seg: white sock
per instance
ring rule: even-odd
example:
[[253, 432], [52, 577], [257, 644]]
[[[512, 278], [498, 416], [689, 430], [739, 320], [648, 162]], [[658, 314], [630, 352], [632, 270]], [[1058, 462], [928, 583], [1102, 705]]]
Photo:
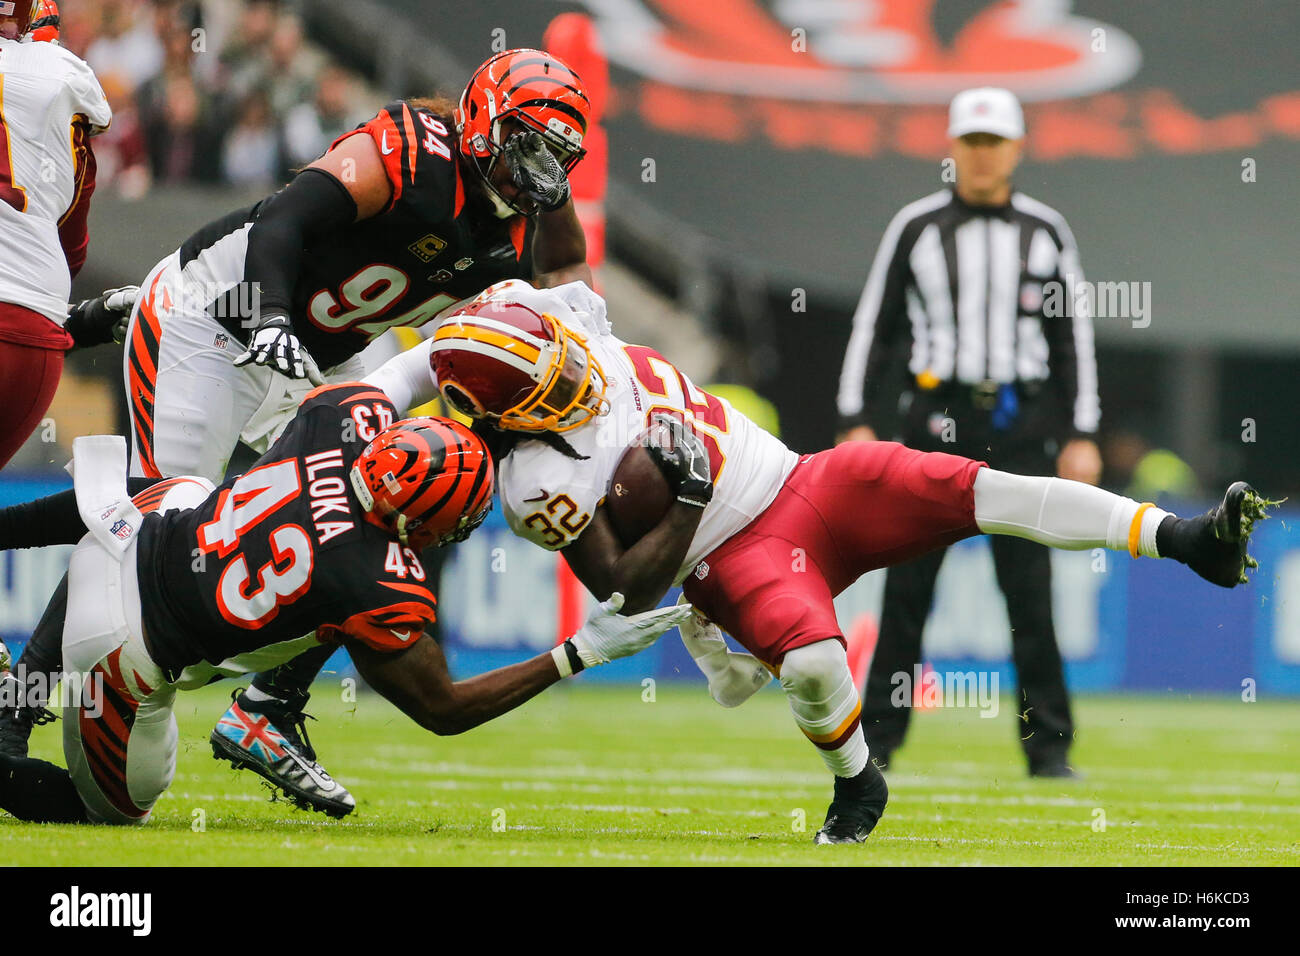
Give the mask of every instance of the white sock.
[[844, 646], [838, 640], [826, 640], [789, 651], [782, 660], [780, 680], [786, 692], [796, 724], [817, 748], [828, 769], [838, 777], [854, 777], [866, 767], [869, 752], [860, 723], [861, 704], [848, 664]]
[[978, 472], [974, 486], [976, 523], [983, 533], [1019, 536], [1061, 549], [1076, 550], [1104, 547], [1112, 550], [1129, 551], [1131, 542], [1140, 556], [1159, 557], [1156, 547], [1156, 530], [1169, 512], [1083, 483], [1058, 478], [1017, 475], [982, 467]]
[[250, 685], [244, 692], [244, 694], [250, 702], [262, 702], [280, 699], [263, 691], [254, 685]]

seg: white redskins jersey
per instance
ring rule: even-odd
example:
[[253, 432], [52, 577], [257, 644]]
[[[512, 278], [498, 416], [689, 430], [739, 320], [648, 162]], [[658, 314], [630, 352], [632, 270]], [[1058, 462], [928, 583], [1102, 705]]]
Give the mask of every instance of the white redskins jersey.
[[50, 42], [0, 41], [0, 173], [0, 300], [39, 312], [62, 327], [66, 318], [71, 279], [58, 231], [62, 221], [76, 203], [79, 179], [78, 149], [85, 150], [74, 134], [74, 121], [83, 116], [92, 134], [108, 128], [113, 116], [96, 76], [86, 63], [67, 50]]
[[700, 390], [656, 350], [623, 342], [611, 333], [603, 300], [580, 281], [544, 291], [514, 279], [488, 289], [488, 298], [520, 302], [539, 312], [547, 312], [587, 338], [587, 345], [606, 376], [609, 411], [562, 436], [585, 460], [575, 460], [539, 441], [523, 441], [499, 464], [498, 487], [502, 509], [513, 532], [550, 550], [560, 550], [581, 535], [596, 508], [605, 500], [615, 470], [628, 445], [648, 426], [651, 413], [665, 410], [682, 416], [693, 425], [709, 453], [716, 488], [674, 581], [679, 584], [702, 558], [750, 523], [771, 504], [798, 460], [796, 454], [725, 401]]

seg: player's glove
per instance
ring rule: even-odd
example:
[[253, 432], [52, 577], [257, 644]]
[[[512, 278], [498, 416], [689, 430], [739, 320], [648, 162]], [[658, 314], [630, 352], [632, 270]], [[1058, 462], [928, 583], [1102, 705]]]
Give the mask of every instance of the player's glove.
[[514, 183], [535, 201], [540, 208], [551, 213], [563, 206], [570, 197], [570, 186], [566, 172], [556, 157], [547, 147], [541, 134], [535, 131], [513, 133], [506, 141], [504, 151], [510, 167]]
[[282, 314], [272, 314], [261, 323], [253, 333], [247, 350], [235, 358], [233, 365], [240, 367], [250, 364], [268, 366], [280, 373], [294, 379], [307, 377], [304, 362], [305, 352], [293, 331], [289, 318]]
[[[654, 609], [626, 617], [619, 613], [624, 603], [624, 595], [616, 591], [594, 610], [580, 630], [556, 649], [553, 654], [562, 676], [635, 654], [654, 643], [663, 633], [687, 620], [693, 610], [690, 604]], [[571, 646], [581, 665], [575, 667], [566, 645]]]
[[[749, 654], [734, 652], [729, 649], [720, 629], [697, 611], [678, 626], [683, 643], [707, 679], [710, 694], [717, 703], [724, 707], [730, 708], [738, 706], [771, 681], [772, 673], [756, 658]], [[684, 595], [678, 603], [686, 603]]]
[[69, 308], [65, 329], [73, 339], [75, 348], [82, 348], [107, 343], [111, 341], [121, 344], [125, 338], [129, 320], [139, 295], [139, 287], [134, 285], [108, 290], [93, 299], [85, 300]]
[[666, 478], [678, 501], [703, 509], [711, 501], [713, 490], [710, 461], [705, 446], [695, 431], [673, 416], [657, 415], [652, 420], [652, 427], [647, 440], [647, 451]]

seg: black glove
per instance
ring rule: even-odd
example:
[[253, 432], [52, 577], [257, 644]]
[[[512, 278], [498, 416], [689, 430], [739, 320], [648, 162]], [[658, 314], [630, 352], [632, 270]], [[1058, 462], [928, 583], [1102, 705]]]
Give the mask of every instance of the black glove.
[[64, 328], [74, 340], [74, 348], [83, 348], [110, 342], [123, 343], [133, 308], [139, 294], [139, 288], [134, 285], [106, 291], [96, 298], [85, 300], [70, 308]]
[[304, 362], [305, 353], [297, 337], [294, 333], [289, 318], [281, 314], [272, 314], [259, 325], [250, 338], [247, 350], [234, 359], [233, 364], [239, 368], [250, 363], [271, 367], [275, 371], [294, 379], [307, 377]]
[[555, 155], [548, 149], [541, 134], [535, 131], [514, 133], [506, 141], [504, 152], [509, 163], [514, 183], [535, 201], [541, 209], [551, 213], [563, 206], [571, 196], [567, 174]]
[[704, 509], [711, 500], [713, 491], [710, 461], [703, 443], [695, 431], [673, 416], [655, 415], [646, 440], [647, 451], [668, 481], [679, 502]]

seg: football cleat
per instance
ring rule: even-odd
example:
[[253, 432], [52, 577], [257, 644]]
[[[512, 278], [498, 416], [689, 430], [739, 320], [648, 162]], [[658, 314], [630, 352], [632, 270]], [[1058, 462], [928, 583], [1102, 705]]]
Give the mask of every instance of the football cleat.
[[828, 809], [824, 824], [813, 837], [816, 845], [863, 843], [872, 831], [883, 813], [888, 799], [888, 788], [880, 770], [869, 760], [863, 771], [853, 778], [835, 777], [834, 798]]
[[26, 688], [10, 670], [11, 660], [7, 647], [0, 641], [0, 754], [12, 757], [21, 758], [28, 756], [28, 741], [33, 727], [53, 721], [57, 717], [45, 707], [29, 705], [25, 700]]
[[1179, 557], [1202, 578], [1222, 587], [1229, 588], [1248, 582], [1246, 570], [1258, 568], [1258, 561], [1248, 554], [1247, 547], [1256, 522], [1267, 518], [1267, 508], [1279, 503], [1263, 498], [1247, 483], [1239, 481], [1230, 485], [1219, 505], [1203, 515], [1189, 520], [1187, 554]]
[[1030, 760], [1028, 773], [1030, 777], [1039, 778], [1072, 779], [1081, 779], [1082, 775], [1069, 764], [1064, 755], [1060, 755]]
[[305, 730], [306, 715], [300, 710], [307, 700], [307, 694], [300, 694], [288, 701], [250, 701], [241, 689], [232, 693], [232, 705], [220, 719], [210, 736], [214, 758], [229, 761], [235, 769], [249, 769], [261, 776], [301, 809], [321, 812], [340, 819], [355, 810], [355, 799], [319, 765]]

